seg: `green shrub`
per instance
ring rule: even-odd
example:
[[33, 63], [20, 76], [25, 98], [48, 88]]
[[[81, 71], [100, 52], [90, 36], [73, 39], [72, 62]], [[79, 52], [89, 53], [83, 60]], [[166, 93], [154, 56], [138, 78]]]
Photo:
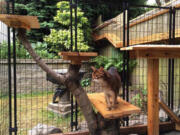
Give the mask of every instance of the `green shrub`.
[[[58, 56], [56, 56], [53, 54], [48, 52], [47, 48], [47, 44], [45, 43], [38, 42], [36, 43], [32, 43], [32, 47], [33, 47], [37, 54], [43, 58], [47, 58], [51, 59], [52, 58], [58, 58]], [[18, 42], [16, 42], [16, 57], [19, 59], [30, 59], [31, 57], [25, 48]], [[4, 43], [0, 44], [0, 58], [3, 59], [7, 59], [8, 57], [8, 46], [7, 42], [2, 42]], [[13, 44], [11, 44], [11, 57], [13, 57]]]
[[[113, 66], [114, 68], [115, 66], [120, 74], [123, 70], [123, 56], [121, 53], [118, 57], [114, 58], [109, 58], [105, 56], [100, 56], [102, 55], [95, 57], [96, 58], [92, 59], [92, 63], [96, 68], [100, 68], [101, 66], [105, 68], [104, 69], [108, 70], [109, 68]], [[134, 60], [130, 60], [129, 63], [129, 71], [132, 72], [136, 65], [136, 61]]]
[[[69, 2], [65, 1], [60, 1], [62, 2], [57, 3], [57, 8], [60, 10], [57, 10], [57, 14], [54, 18], [54, 21], [58, 22], [60, 25], [61, 26], [59, 30], [55, 29], [51, 29], [51, 31], [50, 35], [46, 36], [45, 36], [44, 40], [47, 44], [48, 42], [48, 47], [49, 47], [51, 52], [53, 52], [57, 53], [60, 51], [65, 51], [70, 50], [71, 42], [71, 35], [70, 28], [71, 24], [70, 19], [70, 11]], [[84, 18], [84, 13], [78, 6], [77, 11], [77, 45], [78, 51], [87, 51], [91, 50], [91, 47], [87, 44], [90, 44], [92, 39], [91, 36], [91, 30], [89, 22], [87, 18], [85, 16]], [[73, 20], [74, 20], [75, 19], [74, 10], [73, 8]], [[73, 27], [73, 37], [75, 37], [75, 34], [74, 30], [75, 28]], [[73, 51], [75, 48], [75, 46], [73, 46]], [[73, 21], [73, 26], [75, 22]], [[73, 45], [75, 44], [74, 42]]]

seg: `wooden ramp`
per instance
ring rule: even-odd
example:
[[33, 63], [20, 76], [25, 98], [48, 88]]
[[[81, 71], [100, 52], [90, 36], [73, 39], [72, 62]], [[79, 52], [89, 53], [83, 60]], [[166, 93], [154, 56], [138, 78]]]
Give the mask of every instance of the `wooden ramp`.
[[105, 93], [94, 93], [92, 94], [88, 94], [88, 96], [91, 102], [97, 110], [104, 118], [109, 119], [114, 119], [124, 117], [135, 113], [139, 113], [141, 111], [140, 108], [137, 107], [125, 101], [119, 97], [118, 98], [118, 104], [114, 110], [108, 111], [107, 110], [104, 94]]
[[180, 118], [178, 117], [177, 116], [165, 103], [159, 100], [159, 104], [160, 106], [167, 114], [169, 116], [174, 123], [175, 121], [176, 126], [176, 130], [180, 131]]
[[37, 16], [30, 16], [16, 15], [4, 14], [0, 14], [0, 21], [1, 21], [7, 25], [7, 26], [15, 28], [22, 28], [30, 30], [31, 28], [36, 29], [40, 28], [40, 24], [39, 24]]

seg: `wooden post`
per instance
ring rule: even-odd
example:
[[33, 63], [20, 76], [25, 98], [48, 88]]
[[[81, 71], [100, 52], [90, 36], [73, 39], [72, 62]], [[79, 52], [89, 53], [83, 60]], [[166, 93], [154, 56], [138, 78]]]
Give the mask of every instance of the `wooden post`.
[[158, 104], [159, 98], [159, 67], [159, 59], [148, 59], [148, 135], [159, 135], [159, 102]]

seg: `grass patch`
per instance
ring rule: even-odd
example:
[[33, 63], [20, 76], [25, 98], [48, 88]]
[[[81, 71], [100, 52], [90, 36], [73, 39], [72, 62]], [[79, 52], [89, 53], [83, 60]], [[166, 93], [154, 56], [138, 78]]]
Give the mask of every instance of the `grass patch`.
[[[65, 118], [62, 117], [58, 114], [56, 114], [52, 112], [47, 109], [48, 104], [52, 102], [53, 92], [49, 91], [50, 92], [36, 92], [24, 94], [17, 94], [17, 121], [18, 131], [18, 135], [28, 135], [28, 131], [30, 130], [38, 124], [41, 123], [41, 124], [45, 124], [50, 126], [54, 126], [59, 128], [65, 132], [69, 132], [70, 130], [70, 123], [71, 117], [69, 116]], [[7, 104], [4, 108], [0, 108], [2, 110], [8, 109], [8, 102], [8, 98], [0, 98], [0, 103], [4, 103]], [[79, 122], [84, 120], [84, 118], [81, 112], [79, 112], [78, 115]], [[14, 104], [14, 100], [12, 97], [12, 104]], [[14, 109], [13, 107], [12, 110]], [[12, 115], [14, 114], [13, 112]], [[75, 115], [74, 118], [75, 120]]]
[[38, 92], [24, 93], [20, 93], [22, 94], [18, 93], [17, 96], [17, 98], [24, 98], [31, 97], [44, 96], [51, 95], [55, 92], [51, 91], [46, 91], [40, 92], [42, 91], [36, 91]]

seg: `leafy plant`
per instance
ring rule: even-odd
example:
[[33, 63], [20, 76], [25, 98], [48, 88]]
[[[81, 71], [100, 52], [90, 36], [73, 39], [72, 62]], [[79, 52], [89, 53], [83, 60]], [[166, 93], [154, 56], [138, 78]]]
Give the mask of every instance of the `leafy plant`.
[[82, 80], [81, 81], [81, 85], [82, 87], [86, 87], [90, 85], [91, 83], [91, 78], [86, 78]]
[[[37, 54], [43, 58], [58, 58], [58, 56], [56, 56], [52, 53], [49, 53], [47, 48], [47, 44], [45, 43], [38, 42], [36, 43], [32, 43], [32, 47], [33, 47]], [[30, 59], [31, 57], [25, 48], [17, 41], [16, 44], [16, 57], [20, 59], [24, 59], [25, 58]], [[0, 58], [5, 59], [9, 58], [8, 57], [8, 46], [7, 42], [2, 42], [4, 43], [0, 44]], [[13, 44], [11, 44], [11, 55], [13, 58]]]
[[29, 31], [28, 34], [28, 38], [32, 41], [30, 42], [35, 42], [40, 41], [38, 42], [43, 42], [43, 37], [48, 34], [50, 33], [50, 29], [53, 28], [57, 28], [58, 26], [58, 24], [53, 20], [53, 16], [55, 16], [56, 12], [56, 3], [60, 1], [58, 0], [51, 0], [53, 1], [47, 0], [15, 0], [15, 8], [16, 14], [23, 15], [27, 15], [38, 16], [38, 19], [40, 23], [40, 29], [34, 30]]
[[[104, 69], [108, 70], [109, 68], [113, 66], [114, 68], [115, 66], [120, 74], [123, 70], [123, 57], [121, 53], [118, 57], [114, 58], [108, 58], [105, 56], [97, 56], [96, 58], [92, 59], [92, 62], [96, 68], [100, 68], [101, 66], [105, 68]], [[129, 63], [129, 70], [131, 73], [136, 65], [136, 61], [134, 60], [130, 60]]]
[[138, 106], [145, 112], [147, 111], [147, 89], [141, 89], [138, 91], [138, 95], [137, 93], [136, 95], [132, 97], [132, 102]]
[[[60, 1], [62, 2], [58, 2], [57, 5], [58, 11], [57, 9], [57, 14], [54, 18], [54, 21], [58, 23], [61, 27], [62, 28], [58, 30], [56, 29], [51, 29], [51, 31], [50, 35], [46, 36], [45, 35], [44, 41], [48, 43], [49, 45], [50, 51], [57, 53], [57, 52], [62, 51], [70, 50], [71, 44], [71, 35], [70, 28], [71, 24], [70, 17], [70, 11], [69, 2], [65, 1]], [[91, 49], [91, 47], [87, 45], [91, 43], [91, 30], [88, 18], [84, 17], [84, 13], [78, 6], [77, 11], [77, 45], [78, 51], [87, 51]], [[73, 8], [73, 20], [74, 20], [75, 19], [74, 10]], [[74, 36], [75, 38], [75, 32], [73, 32], [73, 38]], [[75, 46], [73, 46], [73, 51], [75, 48]], [[73, 25], [74, 25], [75, 22], [73, 21]], [[73, 27], [73, 31], [74, 31], [75, 28]], [[74, 42], [73, 44], [75, 44]], [[75, 40], [74, 41], [75, 43]]]

